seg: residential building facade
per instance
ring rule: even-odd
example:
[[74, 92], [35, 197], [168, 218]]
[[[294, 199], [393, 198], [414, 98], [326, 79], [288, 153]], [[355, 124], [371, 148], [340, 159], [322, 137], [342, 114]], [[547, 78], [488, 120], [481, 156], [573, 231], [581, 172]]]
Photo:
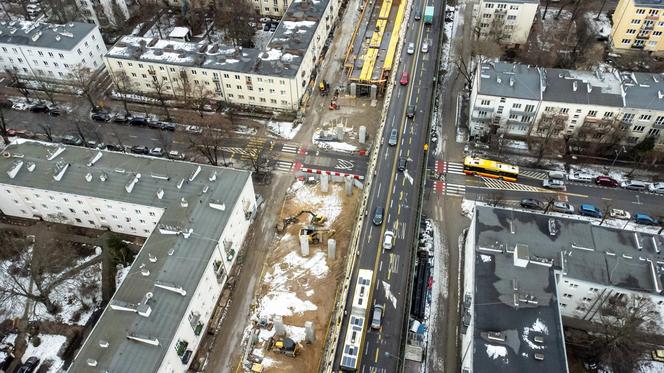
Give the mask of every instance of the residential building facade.
[[285, 12], [291, 2], [290, 0], [253, 0], [252, 3], [257, 13], [263, 16], [275, 18], [281, 17]]
[[656, 52], [661, 52], [664, 48], [664, 38], [662, 35], [664, 32], [664, 2], [653, 0], [620, 0], [617, 5], [612, 17], [613, 23], [611, 34], [611, 44], [614, 49], [639, 49]]
[[[541, 68], [524, 65], [496, 62], [488, 62], [480, 65], [474, 79], [470, 100], [470, 136], [480, 137], [490, 134], [501, 134], [508, 137], [572, 137], [583, 141], [605, 143], [612, 142], [634, 145], [649, 137], [655, 137], [658, 148], [664, 146], [664, 75], [658, 74], [621, 72], [602, 69], [587, 71]], [[557, 121], [555, 129], [550, 124], [554, 117]]]
[[295, 2], [291, 5], [264, 50], [241, 48], [216, 44], [203, 44], [125, 36], [109, 51], [104, 60], [112, 79], [125, 79], [130, 83], [131, 91], [151, 96], [160, 93], [180, 99], [203, 94], [211, 100], [235, 105], [257, 107], [270, 110], [297, 111], [301, 100], [308, 88], [309, 82], [318, 64], [323, 47], [338, 13], [340, 2], [336, 0], [324, 0], [311, 3]]
[[79, 0], [78, 2], [80, 14], [84, 19], [85, 21], [93, 23], [103, 29], [107, 28], [112, 29], [121, 27], [126, 20], [130, 17], [130, 15], [126, 0]]
[[475, 37], [482, 39], [493, 40], [501, 44], [508, 45], [518, 45], [526, 43], [537, 12], [539, 2], [536, 0], [480, 0], [479, 4], [474, 9], [473, 20]]
[[66, 81], [71, 79], [71, 72], [75, 69], [80, 67], [87, 68], [94, 72], [104, 67], [103, 57], [107, 51], [98, 28], [94, 24], [75, 22], [62, 25], [23, 21], [1, 21], [0, 26], [0, 69], [12, 71], [22, 77]]
[[163, 372], [186, 371], [206, 330], [218, 298], [234, 265], [256, 210], [256, 201], [250, 172], [170, 160], [28, 141], [7, 146], [0, 162], [0, 209], [4, 214], [31, 219], [38, 219], [147, 237], [126, 278], [114, 295], [82, 347], [69, 370], [73, 372]]

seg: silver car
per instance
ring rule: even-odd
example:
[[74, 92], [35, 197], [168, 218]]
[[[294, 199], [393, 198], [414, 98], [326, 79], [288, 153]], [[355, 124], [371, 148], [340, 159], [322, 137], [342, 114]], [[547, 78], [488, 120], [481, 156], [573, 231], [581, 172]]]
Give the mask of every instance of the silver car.
[[574, 206], [566, 202], [558, 201], [557, 201], [552, 204], [551, 209], [554, 211], [562, 213], [570, 214], [574, 214], [575, 210]]
[[415, 44], [412, 42], [410, 42], [407, 47], [407, 53], [410, 55], [414, 54], [415, 50]]
[[388, 144], [391, 146], [395, 146], [397, 144], [398, 138], [398, 133], [397, 129], [392, 129], [390, 133], [390, 136], [388, 140]]
[[380, 329], [380, 328], [382, 324], [382, 319], [384, 310], [382, 305], [374, 305], [373, 313], [372, 315], [371, 328], [376, 330]]
[[426, 41], [422, 43], [421, 50], [422, 53], [427, 53], [428, 51], [428, 41], [427, 43]]
[[549, 179], [543, 181], [543, 187], [551, 189], [564, 189], [565, 185], [563, 181], [558, 179]]

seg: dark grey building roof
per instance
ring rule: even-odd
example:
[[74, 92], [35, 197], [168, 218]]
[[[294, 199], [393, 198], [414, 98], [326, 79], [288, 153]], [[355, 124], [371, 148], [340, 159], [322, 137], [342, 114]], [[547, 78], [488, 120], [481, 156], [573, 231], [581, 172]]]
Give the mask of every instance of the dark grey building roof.
[[305, 0], [303, 1], [294, 1], [290, 4], [277, 28], [263, 51], [251, 48], [243, 48], [204, 42], [197, 43], [129, 36], [122, 37], [107, 53], [107, 57], [200, 68], [291, 78], [295, 76], [312, 41], [316, 30], [330, 0]]
[[659, 8], [664, 8], [664, 1], [660, 0], [633, 0], [635, 5], [640, 7]]
[[479, 70], [480, 75], [479, 88], [480, 94], [504, 97], [519, 98], [533, 100], [541, 100], [540, 80], [540, 76], [538, 68], [520, 64], [513, 64], [496, 61], [482, 64]]
[[640, 73], [622, 73], [621, 78], [623, 82], [623, 88], [625, 92], [626, 107], [630, 107], [653, 110], [664, 110], [664, 74]]
[[490, 2], [505, 3], [522, 4], [529, 3], [534, 4], [538, 4], [539, 2], [539, 0], [484, 0], [484, 2]]
[[[660, 236], [593, 225], [589, 222], [578, 218], [547, 215], [529, 212], [477, 206], [475, 240], [476, 245], [474, 311], [474, 371], [489, 372], [565, 372], [567, 367], [554, 279], [554, 270], [564, 271], [566, 277], [643, 292], [657, 292], [662, 288], [660, 278], [664, 272], [664, 256], [658, 252], [664, 247], [664, 239]], [[527, 252], [520, 256], [528, 259], [526, 267], [515, 266], [513, 253], [517, 245], [527, 248]], [[506, 337], [504, 342], [487, 339], [487, 332], [503, 332]], [[538, 344], [529, 339], [533, 334], [544, 337], [544, 343]], [[534, 353], [543, 353], [544, 361], [534, 360]], [[519, 301], [515, 307], [515, 299], [529, 299], [529, 302]], [[543, 334], [542, 324], [548, 332]]]
[[78, 22], [72, 22], [64, 25], [25, 21], [4, 21], [0, 22], [0, 43], [11, 44], [30, 47], [47, 48], [58, 50], [70, 50], [76, 46], [83, 38], [96, 28], [94, 24]]
[[623, 106], [623, 101], [620, 86], [620, 81], [615, 74], [606, 72], [595, 72], [559, 69], [542, 69], [543, 79], [545, 86], [542, 98], [546, 101], [592, 105], [619, 107]]
[[[64, 150], [51, 160], [47, 160], [59, 147], [36, 142], [26, 142], [21, 144], [7, 146], [6, 151], [16, 156], [10, 158], [0, 157], [0, 183], [81, 195], [162, 208], [164, 212], [158, 226], [190, 233], [188, 237], [183, 234], [162, 234], [157, 228], [144, 244], [124, 282], [112, 298], [110, 304], [140, 305], [149, 291], [153, 296], [147, 303], [152, 309], [148, 318], [133, 312], [113, 310], [107, 307], [70, 368], [70, 372], [156, 372], [177, 329], [191, 300], [236, 203], [242, 203], [239, 197], [250, 177], [250, 172], [155, 158], [110, 152], [102, 152], [86, 148], [61, 146]], [[130, 340], [129, 335], [158, 340], [161, 345], [155, 346]], [[53, 179], [58, 167], [65, 164], [69, 165], [59, 181]], [[13, 179], [7, 172], [19, 161], [24, 163]], [[166, 284], [186, 291], [185, 295], [156, 286]], [[126, 187], [138, 174], [142, 175], [128, 193]], [[86, 364], [87, 359], [95, 359], [99, 364], [93, 368]], [[224, 210], [212, 208], [210, 203], [226, 205]], [[147, 277], [141, 273], [141, 264], [151, 273]], [[101, 153], [101, 157], [89, 167], [88, 163]], [[106, 341], [110, 344], [105, 348], [100, 347], [100, 341]], [[163, 190], [162, 199], [156, 195]], [[34, 169], [29, 172], [29, 165], [34, 165]], [[183, 207], [182, 200], [188, 201]]]

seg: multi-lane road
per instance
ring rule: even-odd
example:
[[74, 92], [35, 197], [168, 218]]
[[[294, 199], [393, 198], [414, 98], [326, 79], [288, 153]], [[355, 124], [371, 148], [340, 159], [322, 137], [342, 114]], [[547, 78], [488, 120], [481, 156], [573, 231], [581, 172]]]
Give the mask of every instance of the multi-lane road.
[[[402, 348], [404, 341], [404, 326], [408, 319], [408, 290], [413, 249], [418, 231], [418, 204], [421, 194], [421, 184], [427, 156], [424, 146], [428, 139], [428, 126], [434, 78], [437, 73], [437, 58], [441, 16], [440, 2], [416, 0], [412, 3], [413, 11], [424, 13], [424, 6], [432, 5], [436, 7], [433, 25], [428, 25], [410, 18], [404, 42], [406, 46], [410, 42], [415, 43], [415, 52], [411, 55], [403, 47], [397, 78], [405, 71], [409, 74], [409, 82], [406, 86], [396, 83], [389, 106], [376, 168], [366, 209], [367, 216], [361, 229], [359, 254], [349, 292], [351, 302], [358, 269], [369, 269], [374, 271], [372, 295], [372, 304], [384, 305], [382, 324], [379, 330], [370, 329], [365, 333], [358, 371], [363, 372], [397, 372], [403, 361]], [[390, 250], [383, 250], [384, 233], [389, 230], [395, 233], [394, 247]], [[372, 218], [375, 208], [385, 208], [384, 221], [379, 225], [373, 225]], [[343, 323], [337, 351], [343, 351], [347, 316]], [[406, 113], [409, 105], [416, 105], [415, 118], [407, 119]], [[389, 145], [390, 134], [394, 130], [398, 131], [398, 140], [395, 146]], [[398, 171], [399, 157], [407, 158], [406, 170]], [[425, 40], [430, 45], [428, 52], [423, 52], [421, 46]], [[339, 365], [340, 352], [335, 361], [335, 370]]]

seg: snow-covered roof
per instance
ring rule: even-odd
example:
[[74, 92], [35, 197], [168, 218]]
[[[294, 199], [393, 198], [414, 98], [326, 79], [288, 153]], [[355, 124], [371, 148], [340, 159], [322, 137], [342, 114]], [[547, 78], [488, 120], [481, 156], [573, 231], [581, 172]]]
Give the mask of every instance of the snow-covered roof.
[[65, 24], [53, 24], [19, 20], [21, 21], [0, 21], [0, 43], [29, 46], [59, 50], [71, 50], [83, 39], [97, 27], [93, 24], [80, 22], [73, 22]]
[[174, 27], [167, 37], [172, 38], [183, 38], [187, 37], [190, 33], [190, 32], [189, 28], [185, 27]]
[[[110, 301], [110, 305], [126, 305], [135, 312], [125, 312], [107, 307], [68, 371], [75, 372], [153, 372], [157, 371], [181, 321], [186, 319], [185, 313], [211, 258], [236, 206], [242, 209], [252, 209], [255, 202], [240, 199], [244, 190], [251, 183], [250, 172], [152, 157], [27, 141], [7, 146], [5, 151], [10, 156], [0, 158], [0, 183], [50, 191], [54, 193], [66, 193], [153, 207], [163, 210], [157, 226], [140, 250], [128, 275]], [[158, 346], [132, 341], [130, 336], [158, 341]], [[136, 313], [145, 302], [151, 309], [147, 316]], [[14, 169], [17, 160], [27, 165], [16, 172], [6, 172]], [[98, 364], [93, 370], [88, 364], [87, 359], [95, 360]], [[212, 207], [221, 203], [226, 207], [222, 209]], [[53, 176], [62, 172], [58, 180]]]

